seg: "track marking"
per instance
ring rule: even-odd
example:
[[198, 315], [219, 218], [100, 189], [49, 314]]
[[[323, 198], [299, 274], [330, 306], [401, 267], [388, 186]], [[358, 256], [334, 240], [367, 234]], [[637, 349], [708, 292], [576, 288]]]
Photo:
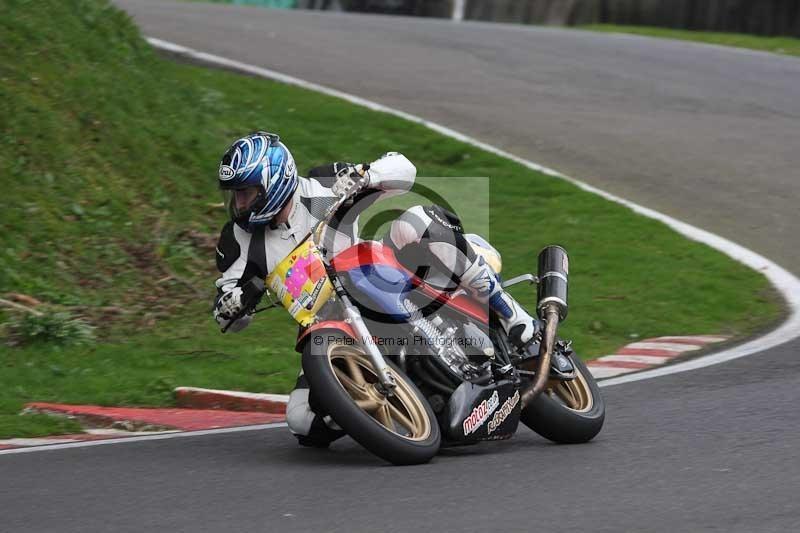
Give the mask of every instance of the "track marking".
[[155, 435], [149, 435], [102, 440], [78, 441], [74, 442], [35, 446], [0, 450], [0, 455], [5, 455], [47, 451], [86, 447], [140, 442], [158, 440], [164, 440], [178, 438], [185, 438], [210, 435], [254, 431], [278, 428], [288, 426], [285, 422], [227, 428], [181, 432], [163, 433]]

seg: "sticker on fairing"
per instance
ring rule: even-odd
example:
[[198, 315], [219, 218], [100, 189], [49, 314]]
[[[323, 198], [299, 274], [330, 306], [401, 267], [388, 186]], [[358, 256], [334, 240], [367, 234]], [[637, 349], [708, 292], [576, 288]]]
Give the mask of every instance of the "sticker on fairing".
[[478, 429], [498, 407], [499, 403], [499, 396], [497, 391], [494, 391], [490, 398], [483, 400], [479, 405], [475, 407], [470, 415], [464, 420], [462, 424], [464, 435], [469, 435]]
[[512, 397], [508, 398], [490, 421], [488, 427], [488, 434], [490, 434], [502, 424], [506, 419], [520, 400], [520, 395], [518, 389]]

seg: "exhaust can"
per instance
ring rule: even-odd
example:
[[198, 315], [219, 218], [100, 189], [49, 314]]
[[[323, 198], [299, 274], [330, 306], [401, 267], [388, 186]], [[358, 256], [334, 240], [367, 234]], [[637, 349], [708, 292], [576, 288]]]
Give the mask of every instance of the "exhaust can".
[[566, 250], [560, 246], [552, 245], [541, 250], [538, 257], [538, 273], [539, 281], [537, 293], [538, 299], [537, 310], [540, 317], [544, 319], [544, 309], [553, 304], [557, 307], [560, 321], [566, 320], [568, 312], [568, 288], [569, 260]]

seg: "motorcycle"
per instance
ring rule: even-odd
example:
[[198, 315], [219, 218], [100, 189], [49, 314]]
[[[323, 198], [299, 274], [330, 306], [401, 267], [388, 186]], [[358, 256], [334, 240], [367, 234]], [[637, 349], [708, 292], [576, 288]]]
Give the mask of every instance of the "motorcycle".
[[[322, 235], [358, 187], [357, 182], [352, 191], [336, 200], [302, 242], [263, 280], [254, 278], [244, 286], [245, 314], [282, 305], [302, 327], [295, 348], [302, 356], [302, 366], [317, 404], [352, 438], [375, 455], [398, 466], [429, 462], [443, 445], [449, 446], [512, 438], [520, 422], [547, 439], [559, 443], [583, 443], [598, 435], [604, 422], [605, 405], [596, 381], [568, 343], [557, 337], [558, 324], [567, 317], [569, 259], [564, 248], [549, 245], [538, 254], [538, 275], [524, 274], [502, 282], [504, 288], [523, 283], [537, 284], [537, 313], [546, 325], [534, 341], [521, 351], [514, 348], [494, 316], [462, 291], [449, 291], [403, 267], [391, 249], [375, 241], [362, 241], [328, 259]], [[268, 287], [275, 300], [267, 308], [255, 309]], [[500, 260], [478, 246], [474, 247], [489, 262]]]

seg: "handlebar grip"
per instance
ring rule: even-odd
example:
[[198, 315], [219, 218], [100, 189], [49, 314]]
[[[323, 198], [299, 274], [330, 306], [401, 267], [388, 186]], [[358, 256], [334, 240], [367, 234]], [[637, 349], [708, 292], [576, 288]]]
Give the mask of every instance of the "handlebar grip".
[[226, 333], [232, 324], [244, 316], [252, 312], [261, 300], [266, 291], [264, 280], [257, 276], [252, 278], [242, 286], [242, 310], [236, 316], [232, 317], [226, 326], [222, 329], [222, 333]]

